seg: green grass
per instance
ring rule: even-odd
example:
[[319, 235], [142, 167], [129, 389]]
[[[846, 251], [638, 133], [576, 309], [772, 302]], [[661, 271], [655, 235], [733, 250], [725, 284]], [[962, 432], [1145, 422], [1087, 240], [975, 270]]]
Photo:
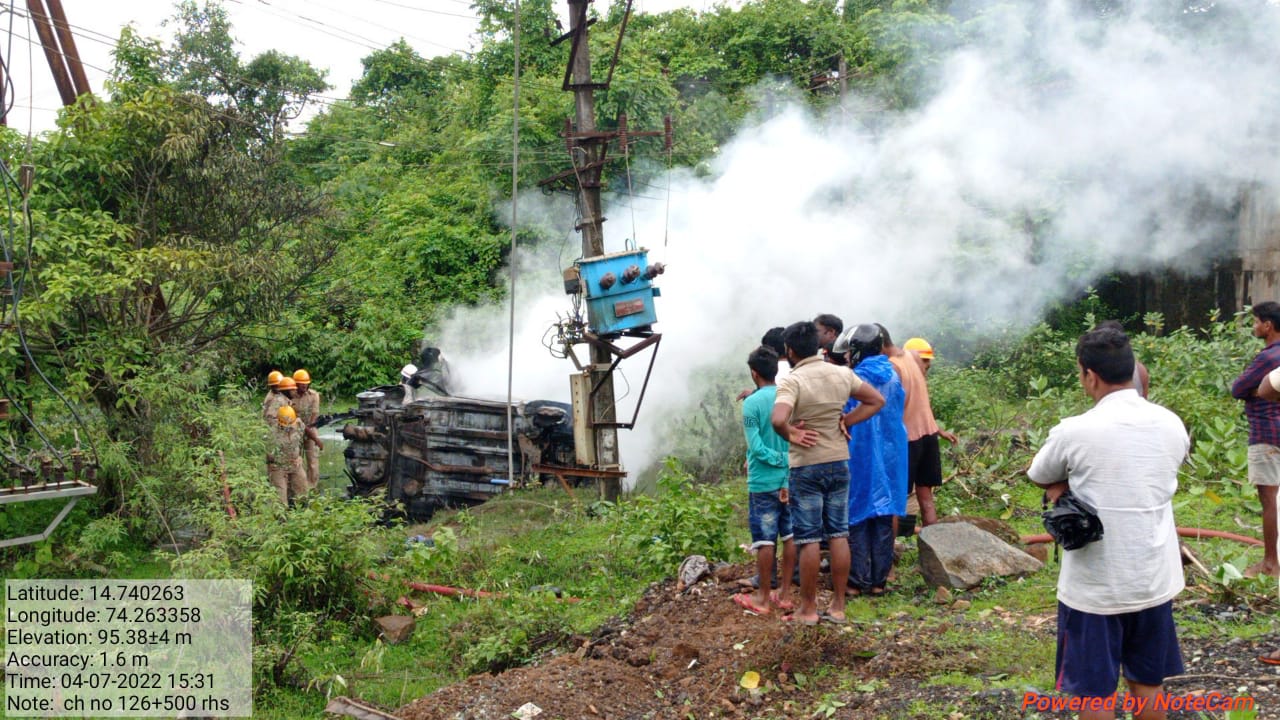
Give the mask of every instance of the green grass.
[[[403, 579], [502, 593], [501, 599], [475, 600], [413, 594], [426, 608], [410, 641], [384, 647], [365, 620], [317, 623], [290, 672], [296, 686], [258, 689], [255, 718], [320, 717], [327, 694], [347, 694], [391, 709], [477, 672], [523, 664], [616, 616], [627, 614], [650, 583], [672, 574], [679, 557], [697, 551], [745, 561], [730, 548], [747, 537], [745, 482], [732, 477], [711, 490], [653, 482], [652, 493], [611, 507], [580, 488], [573, 500], [559, 487], [519, 491], [470, 510], [441, 513], [429, 524], [398, 528], [370, 569], [392, 576], [381, 600], [388, 602], [404, 591]], [[939, 513], [1002, 517], [1021, 535], [1040, 534], [1040, 490], [1024, 477], [1035, 449], [1058, 419], [1088, 409], [1071, 371], [1070, 338], [1038, 334], [1025, 344], [966, 368], [937, 364], [929, 380], [940, 424], [962, 436], [959, 447], [943, 446], [947, 482], [938, 493]], [[898, 581], [889, 597], [848, 604], [855, 631], [889, 642], [908, 629], [919, 647], [928, 685], [969, 697], [978, 692], [1052, 685], [1053, 620], [1034, 633], [1024, 622], [1054, 615], [1058, 563], [1051, 557], [1045, 570], [1023, 579], [991, 579], [971, 591], [952, 593], [970, 606], [938, 605], [918, 572], [914, 546], [898, 564]], [[1256, 494], [1243, 477], [1244, 428], [1239, 404], [1224, 395], [1224, 385], [1258, 348], [1225, 325], [1202, 338], [1185, 333], [1134, 339], [1153, 375], [1153, 398], [1180, 413], [1196, 442], [1174, 499], [1177, 524], [1256, 536], [1259, 523]], [[1275, 581], [1210, 578], [1192, 574], [1176, 613], [1181, 638], [1219, 641], [1257, 638], [1277, 631]], [[741, 436], [735, 405], [725, 396], [693, 413], [678, 452], [703, 476], [739, 464]], [[63, 563], [63, 551], [90, 519], [84, 502], [58, 535], [59, 545], [8, 553], [11, 577], [97, 576], [91, 565]], [[110, 525], [94, 528], [101, 541], [94, 559], [119, 578], [167, 577], [172, 557], [124, 540], [109, 543]], [[803, 710], [855, 697], [866, 679], [850, 677], [851, 662], [809, 668]], [[1239, 570], [1260, 557], [1261, 550], [1225, 540], [1186, 541], [1212, 574], [1229, 565]], [[1252, 614], [1225, 622], [1190, 605], [1194, 600], [1252, 606]], [[911, 717], [947, 718], [967, 705], [960, 699], [901, 708]], [[33, 509], [10, 515], [11, 531], [39, 523], [42, 515]], [[403, 544], [404, 537], [435, 534], [438, 548]], [[582, 602], [564, 602], [537, 588], [550, 586]]]
[[[587, 490], [578, 490], [576, 504], [561, 490], [548, 488], [508, 494], [473, 509], [441, 513], [428, 524], [405, 527], [402, 536], [433, 535], [446, 547], [450, 536], [456, 538], [456, 549], [441, 551], [434, 563], [421, 563], [422, 573], [412, 578], [420, 582], [501, 593], [500, 599], [460, 599], [423, 593], [407, 593], [426, 606], [426, 613], [417, 619], [413, 637], [403, 644], [386, 646], [374, 641], [370, 628], [325, 627], [322, 640], [298, 660], [312, 687], [308, 690], [282, 688], [261, 695], [254, 717], [291, 718], [319, 715], [325, 693], [351, 695], [387, 707], [397, 707], [478, 671], [522, 664], [574, 634], [587, 634], [610, 618], [627, 614], [650, 583], [666, 575], [648, 562], [632, 536], [634, 528], [626, 512], [592, 505]], [[554, 598], [551, 588], [580, 603]]]

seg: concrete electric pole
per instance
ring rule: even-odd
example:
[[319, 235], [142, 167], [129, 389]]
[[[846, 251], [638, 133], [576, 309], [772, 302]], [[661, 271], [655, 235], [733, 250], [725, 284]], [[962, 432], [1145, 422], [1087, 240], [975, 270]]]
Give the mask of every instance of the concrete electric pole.
[[[581, 232], [583, 259], [604, 255], [603, 215], [601, 197], [601, 178], [608, 135], [597, 134], [595, 121], [594, 92], [599, 86], [592, 81], [588, 36], [587, 8], [592, 0], [569, 0], [570, 14], [571, 55], [569, 69], [571, 80], [568, 85], [575, 95], [575, 130], [571, 136], [570, 144], [579, 182], [578, 199], [582, 216], [577, 228]], [[621, 468], [617, 440], [615, 395], [612, 374], [608, 369], [612, 359], [608, 349], [593, 345], [590, 352], [592, 384], [597, 387], [592, 403], [596, 462], [601, 469], [614, 470]], [[620, 479], [606, 477], [602, 480], [605, 500], [615, 501], [620, 493]]]
[[[584, 324], [575, 304], [574, 317], [560, 328], [565, 355], [572, 358], [580, 373], [571, 377], [578, 468], [547, 468], [574, 476], [597, 479], [605, 500], [618, 499], [623, 475], [618, 444], [618, 429], [634, 427], [635, 418], [618, 423], [613, 373], [619, 363], [650, 347], [655, 351], [661, 336], [651, 330], [656, 318], [653, 300], [659, 293], [651, 281], [665, 269], [661, 263], [647, 265], [647, 250], [635, 248], [606, 255], [603, 230], [602, 177], [611, 142], [617, 140], [625, 156], [637, 137], [664, 137], [669, 151], [671, 140], [670, 123], [660, 132], [635, 132], [628, 129], [625, 112], [617, 117], [617, 129], [599, 130], [596, 126], [594, 92], [609, 88], [632, 7], [629, 0], [623, 10], [617, 38], [607, 73], [602, 81], [593, 80], [590, 54], [588, 9], [592, 0], [569, 0], [570, 30], [552, 43], [572, 42], [562, 87], [575, 95], [575, 118], [566, 120], [564, 136], [573, 167], [540, 181], [543, 187], [569, 186], [575, 194], [580, 218], [575, 228], [582, 234], [582, 257], [566, 272], [566, 291], [587, 304], [588, 320]], [[573, 354], [572, 345], [585, 342], [590, 346], [589, 362], [583, 363]], [[612, 342], [623, 336], [641, 339], [627, 349]], [[650, 376], [647, 372], [636, 401], [637, 414]]]

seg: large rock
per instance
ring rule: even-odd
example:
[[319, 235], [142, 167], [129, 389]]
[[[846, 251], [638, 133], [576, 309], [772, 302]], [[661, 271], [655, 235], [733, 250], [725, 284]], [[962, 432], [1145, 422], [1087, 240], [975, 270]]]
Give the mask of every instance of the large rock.
[[1043, 563], [1024, 552], [1011, 546], [994, 535], [967, 523], [934, 524], [923, 528], [919, 535], [919, 557], [923, 575], [930, 585], [966, 589], [976, 586], [986, 577], [997, 576], [1024, 575], [1043, 568]]
[[414, 616], [393, 615], [376, 618], [374, 622], [378, 627], [383, 640], [390, 645], [399, 644], [406, 641], [412, 636], [415, 625]]
[[938, 517], [938, 523], [966, 523], [988, 532], [1005, 542], [1015, 547], [1021, 544], [1021, 535], [1008, 523], [996, 518], [965, 515], [949, 515]]

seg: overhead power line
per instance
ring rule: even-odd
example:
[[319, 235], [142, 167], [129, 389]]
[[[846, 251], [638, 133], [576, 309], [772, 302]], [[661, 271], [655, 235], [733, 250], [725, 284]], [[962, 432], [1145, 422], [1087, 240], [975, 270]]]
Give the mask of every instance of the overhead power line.
[[[380, 41], [305, 15], [259, 0], [255, 3], [250, 3], [243, 0], [230, 0], [245, 7], [251, 7], [278, 18], [295, 23], [329, 36], [373, 50], [384, 49], [385, 45]], [[415, 38], [430, 44], [454, 52], [470, 56], [469, 52], [421, 38]], [[361, 16], [352, 15], [327, 8], [347, 19], [360, 20], [376, 26], [376, 24], [366, 20]], [[473, 16], [460, 15], [444, 12], [423, 10], [437, 14], [452, 15], [466, 19], [479, 20]], [[316, 7], [325, 7], [316, 3]]]

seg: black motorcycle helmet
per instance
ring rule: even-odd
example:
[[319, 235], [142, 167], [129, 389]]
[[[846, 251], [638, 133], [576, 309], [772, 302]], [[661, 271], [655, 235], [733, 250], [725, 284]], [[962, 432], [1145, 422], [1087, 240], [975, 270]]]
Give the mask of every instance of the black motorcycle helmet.
[[883, 346], [883, 340], [879, 328], [873, 324], [859, 324], [847, 330], [838, 337], [830, 352], [840, 354], [848, 353], [850, 358], [849, 364], [855, 367], [864, 359], [881, 354]]

